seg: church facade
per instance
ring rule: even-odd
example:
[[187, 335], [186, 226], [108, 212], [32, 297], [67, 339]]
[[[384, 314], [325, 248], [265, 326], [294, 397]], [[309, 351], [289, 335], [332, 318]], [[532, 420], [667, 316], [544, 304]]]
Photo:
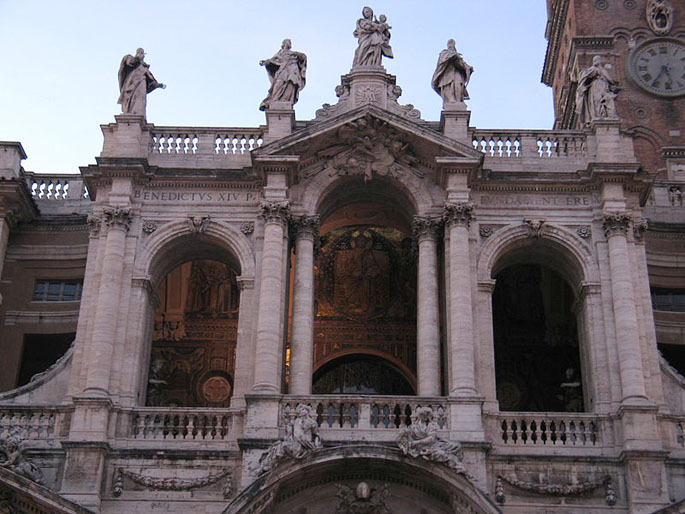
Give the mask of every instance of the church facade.
[[249, 128], [157, 127], [144, 116], [148, 93], [164, 86], [151, 74], [142, 49], [123, 58], [119, 75], [122, 113], [103, 127], [103, 151], [79, 176], [25, 172], [21, 143], [0, 142], [0, 271], [0, 351], [0, 513], [90, 513], [204, 512], [253, 514], [372, 513], [672, 513], [685, 511], [685, 208], [681, 202], [685, 178], [685, 27], [683, 7], [664, 0], [548, 0], [547, 51], [542, 80], [554, 88], [556, 122], [552, 130], [489, 130], [469, 126], [467, 87], [472, 69], [450, 39], [441, 54], [431, 84], [444, 101], [440, 120], [424, 120], [415, 106], [400, 103], [401, 89], [381, 63], [392, 54], [387, 18], [365, 7], [354, 34], [359, 41], [352, 68], [336, 89], [337, 104], [324, 104], [312, 120], [296, 120], [294, 106], [306, 81], [307, 58], [286, 40], [273, 58], [262, 61], [272, 84], [262, 106], [267, 124]]

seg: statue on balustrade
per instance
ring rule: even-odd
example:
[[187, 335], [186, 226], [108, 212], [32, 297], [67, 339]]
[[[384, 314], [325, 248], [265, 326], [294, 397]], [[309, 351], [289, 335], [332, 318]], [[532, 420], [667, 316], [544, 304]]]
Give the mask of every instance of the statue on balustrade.
[[24, 455], [25, 447], [25, 441], [19, 434], [19, 430], [15, 428], [7, 435], [0, 437], [0, 459], [3, 455], [6, 460], [0, 460], [0, 467], [5, 468], [31, 480], [39, 484], [44, 484], [43, 472], [33, 462], [33, 461]]
[[377, 20], [374, 16], [373, 10], [368, 6], [363, 8], [362, 13], [363, 17], [358, 20], [355, 31], [353, 33], [358, 40], [358, 47], [355, 53], [353, 64], [353, 68], [357, 66], [382, 66], [382, 56], [393, 58], [393, 53], [389, 43], [390, 37], [390, 27], [387, 23], [387, 19], [385, 15], [381, 15]]
[[149, 70], [150, 66], [144, 60], [145, 54], [143, 48], [138, 48], [136, 52], [135, 56], [129, 55], [124, 56], [121, 62], [118, 75], [120, 94], [118, 102], [122, 107], [122, 112], [126, 114], [146, 116], [146, 98], [148, 93], [158, 88], [166, 89], [166, 85], [157, 81]]
[[575, 109], [578, 119], [578, 123], [581, 128], [593, 121], [599, 119], [616, 119], [615, 99], [619, 90], [616, 82], [610, 76], [608, 71], [609, 65], [602, 65], [602, 58], [597, 54], [592, 61], [592, 66], [582, 70], [579, 76], [575, 99]]
[[306, 80], [307, 57], [304, 53], [291, 51], [291, 39], [284, 39], [281, 48], [271, 59], [262, 60], [259, 64], [265, 67], [268, 74], [271, 85], [266, 98], [260, 104], [260, 110], [266, 110], [274, 107], [276, 102], [287, 104], [291, 107], [298, 101], [299, 93], [305, 86]]
[[447, 48], [440, 53], [437, 65], [431, 81], [433, 89], [442, 97], [444, 106], [464, 101], [469, 98], [466, 87], [474, 70], [471, 66], [466, 63], [462, 56], [456, 49], [455, 42], [452, 38], [447, 41]]
[[433, 408], [429, 407], [417, 407], [416, 412], [416, 420], [409, 426], [401, 430], [396, 442], [403, 454], [418, 458], [422, 458], [426, 460], [445, 464], [459, 473], [469, 476], [462, 462], [463, 454], [460, 442], [454, 441], [447, 441], [438, 437], [437, 433], [439, 428], [434, 418]]
[[312, 414], [312, 407], [304, 404], [298, 404], [295, 410], [295, 419], [291, 421], [289, 417], [285, 416], [285, 427], [286, 433], [284, 439], [276, 442], [260, 457], [258, 473], [262, 474], [271, 470], [281, 461], [285, 459], [302, 459], [311, 451], [322, 447], [322, 443], [319, 434], [318, 425]]

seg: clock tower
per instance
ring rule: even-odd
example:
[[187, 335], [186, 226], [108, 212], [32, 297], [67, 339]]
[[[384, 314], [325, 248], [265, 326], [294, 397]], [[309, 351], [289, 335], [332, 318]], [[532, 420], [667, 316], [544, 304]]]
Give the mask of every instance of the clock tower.
[[685, 181], [685, 24], [685, 5], [667, 0], [547, 0], [548, 22], [546, 30], [548, 45], [542, 77], [542, 82], [554, 88], [555, 116], [555, 129], [583, 128], [575, 107], [579, 73], [593, 64], [593, 56], [601, 56], [607, 72], [617, 83], [616, 112], [621, 121], [621, 128], [634, 136], [635, 151], [644, 170], [655, 175], [658, 180]]

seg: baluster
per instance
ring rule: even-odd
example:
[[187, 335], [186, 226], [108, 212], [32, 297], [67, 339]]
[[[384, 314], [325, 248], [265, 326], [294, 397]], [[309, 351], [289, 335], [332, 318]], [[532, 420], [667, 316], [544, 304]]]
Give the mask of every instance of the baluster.
[[519, 438], [517, 428], [518, 428], [516, 420], [512, 420], [511, 425], [511, 438], [514, 444], [516, 444], [517, 443]]
[[385, 428], [388, 428], [390, 424], [391, 419], [390, 418], [390, 409], [388, 405], [384, 404], [382, 409], [383, 415], [383, 424]]
[[548, 440], [547, 425], [545, 421], [546, 420], [542, 420], [540, 424], [541, 435], [540, 439], [542, 440], [543, 444], [546, 444]]
[[557, 433], [557, 429], [555, 421], [552, 421], [549, 428], [550, 432], [550, 441], [554, 444], [556, 444], [557, 438], [558, 440]]
[[[676, 439], [677, 443], [681, 446], [685, 446], [685, 435], [684, 428], [682, 423], [677, 423], [676, 428]], [[1, 431], [1, 425], [0, 427], [0, 433]]]
[[349, 411], [350, 407], [349, 403], [346, 407], [346, 404], [342, 403], [340, 403], [341, 421], [341, 427], [349, 426], [350, 424], [350, 416]]
[[538, 438], [539, 438], [538, 427], [537, 423], [535, 420], [531, 420], [529, 426], [530, 434], [530, 438], [533, 444], [537, 444]]
[[355, 428], [358, 424], [358, 419], [359, 415], [358, 410], [356, 404], [352, 403], [351, 403], [349, 407], [349, 414], [350, 426], [351, 428]]
[[411, 425], [412, 421], [411, 417], [412, 413], [412, 409], [410, 405], [411, 404], [407, 404], [404, 409], [403, 426], [407, 427]]
[[501, 437], [502, 441], [506, 444], [507, 443], [509, 438], [508, 435], [508, 429], [507, 422], [506, 420], [502, 420], [500, 425], [501, 433]]
[[521, 439], [524, 445], [527, 444], [528, 438], [528, 429], [526, 420], [521, 420], [520, 425], [520, 427]]
[[[371, 407], [370, 419], [370, 423], [373, 428], [377, 428], [380, 421], [379, 418], [379, 409], [378, 405], [374, 403]], [[682, 430], [682, 425], [681, 428]]]
[[559, 433], [561, 442], [565, 445], [566, 444], [568, 440], [567, 433], [567, 424], [566, 422], [562, 420], [559, 424]]

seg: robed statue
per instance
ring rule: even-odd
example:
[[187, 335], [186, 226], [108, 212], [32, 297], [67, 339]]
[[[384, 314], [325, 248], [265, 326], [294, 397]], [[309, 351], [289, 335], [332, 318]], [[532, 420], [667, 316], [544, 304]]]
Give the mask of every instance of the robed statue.
[[432, 87], [443, 99], [443, 105], [451, 104], [461, 102], [469, 98], [466, 87], [474, 70], [473, 68], [465, 62], [462, 56], [456, 49], [455, 42], [452, 38], [447, 41], [447, 48], [440, 53], [437, 65], [431, 81]]
[[353, 34], [358, 40], [358, 47], [355, 53], [353, 64], [353, 68], [357, 66], [381, 66], [382, 56], [393, 58], [393, 53], [389, 43], [390, 37], [390, 27], [387, 23], [387, 19], [385, 15], [381, 15], [377, 20], [374, 16], [373, 10], [368, 6], [363, 8], [362, 13], [362, 17], [357, 22], [356, 28]]
[[597, 55], [593, 57], [592, 66], [582, 70], [579, 75], [575, 99], [575, 110], [580, 128], [597, 119], [616, 119], [615, 99], [618, 92], [617, 82], [611, 78], [606, 65], [602, 65], [601, 57]]
[[275, 102], [292, 105], [298, 101], [299, 91], [305, 87], [306, 79], [307, 58], [305, 54], [291, 50], [291, 39], [284, 39], [281, 48], [272, 58], [260, 61], [260, 65], [264, 66], [268, 74], [271, 85], [266, 98], [260, 104], [260, 110], [265, 110], [271, 108]]
[[149, 69], [150, 66], [144, 60], [145, 54], [143, 48], [138, 48], [136, 52], [135, 56], [129, 55], [124, 56], [121, 62], [118, 75], [120, 94], [118, 102], [122, 107], [122, 113], [127, 114], [146, 116], [146, 97], [148, 93], [158, 88], [164, 89], [166, 86], [155, 79]]

